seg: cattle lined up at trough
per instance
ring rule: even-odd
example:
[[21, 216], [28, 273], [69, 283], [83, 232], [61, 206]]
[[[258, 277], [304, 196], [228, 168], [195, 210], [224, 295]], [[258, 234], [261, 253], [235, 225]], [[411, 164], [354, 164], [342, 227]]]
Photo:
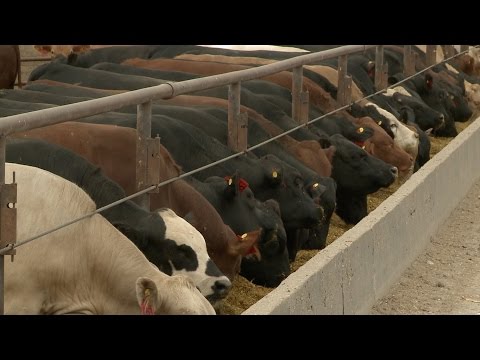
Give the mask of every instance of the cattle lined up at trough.
[[[430, 136], [456, 136], [455, 122], [467, 121], [476, 109], [475, 76], [471, 74], [468, 82], [459, 68], [456, 73], [444, 66], [438, 66], [417, 78], [320, 120], [243, 155], [162, 187], [159, 192], [151, 195], [151, 212], [140, 223], [153, 216], [162, 217], [159, 207], [170, 207], [180, 218], [173, 225], [179, 239], [172, 242], [179, 248], [192, 247], [192, 234], [196, 233], [206, 244], [205, 250], [184, 251], [182, 259], [175, 260], [176, 252], [165, 248], [157, 256], [167, 261], [151, 261], [166, 274], [195, 274], [200, 277], [190, 276], [197, 287], [215, 306], [228, 293], [230, 282], [240, 275], [257, 285], [275, 287], [290, 274], [292, 263], [301, 249], [321, 249], [326, 246], [331, 219], [334, 213], [347, 224], [355, 225], [368, 214], [366, 198], [380, 189], [389, 187], [400, 178], [403, 182], [430, 159]], [[0, 117], [103, 97], [122, 92], [258, 66], [300, 54], [265, 51], [236, 51], [195, 46], [121, 46], [88, 51], [81, 54], [69, 53], [35, 69], [23, 90], [3, 90], [0, 94]], [[234, 154], [227, 146], [228, 87], [220, 87], [152, 102], [152, 136], [160, 135], [162, 144], [161, 182]], [[124, 189], [110, 200], [135, 192], [135, 148], [136, 106], [127, 106], [116, 111], [80, 119], [82, 123], [65, 123], [19, 133], [15, 137], [43, 139], [71, 150], [97, 166]], [[248, 118], [248, 145], [253, 146], [299, 125], [292, 118], [291, 73], [282, 73], [241, 83], [241, 110]], [[303, 85], [310, 95], [309, 119], [319, 117], [339, 107], [335, 97], [338, 88], [331, 75], [338, 73], [336, 60], [325, 60], [304, 69]], [[348, 72], [352, 74], [357, 97], [375, 93], [372, 51], [350, 56]], [[14, 156], [13, 146], [7, 145], [7, 160], [40, 167], [80, 185], [61, 167], [77, 165], [77, 161], [42, 162], [41, 152], [33, 151], [29, 161], [22, 155]], [[106, 214], [103, 215], [142, 250], [153, 236], [151, 226], [138, 237]], [[193, 266], [187, 259], [199, 252], [212, 259]], [[392, 83], [403, 77], [393, 72], [389, 78]], [[31, 148], [53, 146], [41, 142]], [[98, 206], [104, 205], [87, 191]], [[169, 228], [157, 231], [164, 237]], [[91, 182], [85, 188], [96, 188]]]

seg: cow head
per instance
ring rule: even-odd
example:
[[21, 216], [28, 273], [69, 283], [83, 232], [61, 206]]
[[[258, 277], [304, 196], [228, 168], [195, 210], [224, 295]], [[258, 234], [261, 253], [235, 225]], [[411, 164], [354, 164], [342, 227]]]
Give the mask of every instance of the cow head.
[[286, 228], [296, 228], [309, 227], [320, 222], [323, 216], [323, 212], [322, 208], [315, 204], [310, 196], [306, 193], [305, 188], [304, 179], [298, 170], [282, 161], [275, 156], [270, 154], [265, 156], [260, 159], [260, 171], [254, 181], [256, 195], [260, 200], [274, 199], [279, 203], [283, 222]]
[[204, 238], [195, 228], [184, 219], [176, 215], [173, 210], [164, 208], [153, 212], [141, 218], [138, 225], [135, 229], [125, 224], [117, 222], [113, 224], [130, 239], [135, 239], [135, 243], [151, 262], [163, 272], [169, 275], [183, 274], [192, 279], [195, 285], [208, 300], [215, 306], [227, 295], [231, 285], [230, 280], [222, 273], [211, 259], [208, 254]]
[[146, 277], [141, 277], [136, 280], [136, 295], [141, 314], [148, 315], [160, 314], [179, 315], [191, 315], [195, 314], [202, 315], [215, 315], [215, 310], [198, 290], [190, 278], [180, 275], [167, 277], [157, 283], [151, 279]]
[[256, 284], [268, 287], [275, 287], [290, 274], [290, 268], [287, 247], [287, 238], [285, 230], [282, 225], [280, 217], [280, 209], [278, 203], [273, 200], [268, 200], [264, 202], [264, 212], [270, 215], [269, 219], [264, 220], [274, 221], [267, 226], [268, 230], [264, 230], [264, 234], [258, 244], [258, 253], [249, 254], [243, 258], [241, 266], [241, 275]]
[[[239, 173], [223, 178], [214, 176], [206, 179], [205, 183], [209, 185], [213, 195], [206, 197], [214, 206], [226, 224], [230, 226], [236, 234], [242, 234], [251, 231], [262, 231], [256, 236], [260, 238], [249, 247], [245, 247], [246, 253], [242, 260], [240, 274], [257, 284], [267, 286], [277, 286], [289, 273], [288, 253], [285, 246], [286, 240], [286, 232], [283, 225], [278, 204], [273, 199], [262, 202], [256, 199], [247, 181], [241, 178]], [[276, 179], [272, 175], [272, 182]], [[248, 235], [244, 238], [249, 239]]]

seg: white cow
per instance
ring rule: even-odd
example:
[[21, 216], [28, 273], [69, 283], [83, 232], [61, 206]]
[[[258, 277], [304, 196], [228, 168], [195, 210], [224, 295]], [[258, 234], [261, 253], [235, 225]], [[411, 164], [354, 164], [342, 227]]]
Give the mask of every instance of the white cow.
[[419, 135], [414, 131], [413, 131], [400, 121], [391, 113], [377, 105], [371, 102], [365, 101], [363, 106], [371, 106], [375, 108], [378, 112], [389, 120], [390, 124], [390, 128], [394, 136], [394, 142], [401, 148], [405, 151], [415, 160], [418, 154], [419, 140]]
[[[10, 314], [62, 314], [73, 313], [96, 314], [215, 314], [213, 307], [188, 278], [182, 275], [169, 276], [161, 272], [147, 260], [137, 247], [102, 216], [98, 214], [19, 247], [14, 262], [5, 261], [5, 313]], [[87, 194], [76, 185], [56, 175], [40, 169], [23, 165], [6, 163], [6, 183], [12, 182], [12, 172], [15, 171], [18, 186], [17, 217], [17, 239], [22, 240], [95, 210], [95, 204]]]

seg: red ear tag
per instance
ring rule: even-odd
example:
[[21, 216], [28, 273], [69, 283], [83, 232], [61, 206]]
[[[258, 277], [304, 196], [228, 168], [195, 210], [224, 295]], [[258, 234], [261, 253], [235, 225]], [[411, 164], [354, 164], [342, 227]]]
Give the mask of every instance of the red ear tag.
[[247, 181], [245, 181], [242, 177], [239, 182], [239, 188], [240, 192], [243, 192], [249, 185]]

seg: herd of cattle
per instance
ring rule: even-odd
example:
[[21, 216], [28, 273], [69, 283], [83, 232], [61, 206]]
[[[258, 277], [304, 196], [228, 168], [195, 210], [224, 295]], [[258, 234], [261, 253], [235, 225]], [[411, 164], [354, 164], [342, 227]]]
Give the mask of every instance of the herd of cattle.
[[[290, 264], [300, 249], [324, 249], [333, 212], [348, 224], [355, 224], [367, 215], [367, 196], [401, 179], [405, 180], [430, 159], [430, 136], [456, 137], [455, 123], [468, 121], [480, 106], [479, 52], [472, 47], [470, 52], [415, 77], [402, 84], [271, 142], [249, 153], [168, 184], [150, 196], [151, 208], [147, 211], [131, 200], [18, 248], [14, 262], [5, 261], [5, 313], [63, 314], [72, 313], [101, 314], [213, 314], [232, 287], [232, 281], [239, 274], [255, 284], [274, 288], [290, 274]], [[12, 171], [18, 184], [18, 241], [64, 223], [135, 192], [136, 106], [127, 106], [112, 112], [10, 135], [6, 147], [6, 183], [12, 182]], [[13, 82], [1, 84], [5, 89], [0, 91], [0, 117], [4, 117], [93, 99], [173, 81], [180, 81], [254, 67], [327, 48], [323, 46], [295, 46], [302, 51], [236, 50], [198, 46], [139, 46], [87, 48], [62, 47], [62, 54], [35, 69], [22, 89], [13, 89]], [[228, 91], [224, 86], [152, 103], [152, 137], [161, 136], [161, 182], [234, 154], [227, 145]], [[241, 84], [241, 111], [248, 115], [248, 145], [252, 146], [299, 125], [292, 119], [291, 72], [286, 71]], [[331, 59], [304, 67], [303, 87], [310, 93], [309, 119], [316, 118], [337, 108], [337, 59]], [[353, 77], [352, 99], [356, 101], [375, 92], [375, 50], [348, 57], [348, 71]], [[385, 45], [385, 60], [389, 66], [389, 85], [403, 79], [403, 47]], [[425, 51], [418, 45], [416, 70], [425, 69]], [[38, 46], [40, 51], [55, 52], [53, 46]], [[19, 59], [11, 62], [15, 79]], [[7, 64], [2, 52], [0, 48], [0, 64]]]

